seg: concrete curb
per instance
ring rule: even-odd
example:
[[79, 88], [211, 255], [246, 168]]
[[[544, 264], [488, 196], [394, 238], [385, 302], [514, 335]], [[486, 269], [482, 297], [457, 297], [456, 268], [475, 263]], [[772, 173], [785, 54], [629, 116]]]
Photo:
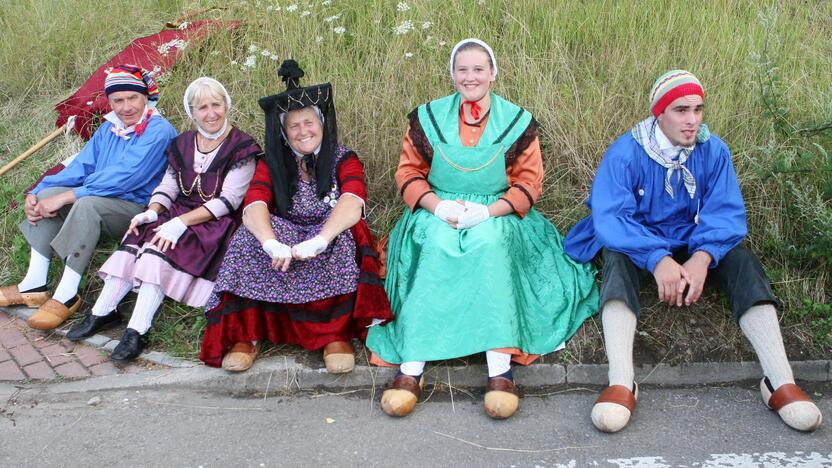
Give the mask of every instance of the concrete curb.
[[[234, 375], [223, 370], [197, 365], [187, 368], [175, 368], [90, 378], [82, 380], [45, 385], [50, 393], [71, 393], [110, 390], [127, 390], [157, 388], [185, 388], [235, 394], [257, 393], [266, 394], [290, 393], [301, 390], [323, 389], [334, 392], [366, 388], [383, 389], [396, 372], [396, 368], [383, 368], [358, 365], [350, 374], [332, 375], [323, 368], [312, 368], [298, 362], [293, 357], [278, 357], [259, 359], [249, 371]], [[757, 362], [734, 363], [695, 363], [677, 366], [643, 366], [636, 369], [637, 382], [643, 384], [678, 386], [728, 383], [742, 381], [755, 381], [762, 376]], [[515, 367], [514, 371], [518, 384], [525, 389], [561, 384], [604, 386], [607, 382], [607, 366], [594, 364], [563, 365], [559, 364], [536, 364], [526, 367]], [[454, 366], [440, 364], [426, 369], [426, 383], [454, 388], [482, 388], [488, 371], [485, 365]], [[830, 381], [830, 361], [793, 361], [795, 376], [799, 381]]]
[[[140, 358], [170, 368], [130, 374], [122, 374], [88, 378], [82, 380], [32, 386], [48, 389], [50, 393], [69, 393], [110, 390], [127, 390], [147, 388], [174, 387], [234, 393], [283, 393], [301, 390], [324, 389], [336, 392], [352, 389], [367, 388], [382, 389], [395, 374], [397, 369], [357, 365], [351, 373], [338, 375], [330, 374], [323, 368], [312, 368], [297, 361], [294, 357], [282, 356], [258, 359], [249, 371], [237, 374], [229, 373], [221, 369], [210, 368], [198, 363], [172, 357], [165, 353], [154, 351], [142, 354]], [[692, 363], [673, 366], [662, 364], [636, 367], [636, 380], [641, 384], [667, 385], [672, 386], [714, 384], [757, 380], [763, 374], [757, 362], [712, 362], [708, 363]], [[607, 364], [574, 364], [538, 363], [527, 367], [515, 366], [513, 370], [518, 384], [525, 389], [560, 384], [587, 385], [607, 385]], [[454, 388], [478, 388], [484, 385], [487, 373], [486, 365], [480, 364], [459, 366], [440, 364], [426, 369], [426, 384], [442, 385]], [[792, 361], [795, 378], [799, 380], [824, 382], [832, 380], [832, 361], [828, 360]], [[83, 341], [88, 345], [112, 351], [119, 341], [100, 335], [96, 335]], [[8, 313], [24, 319], [33, 313], [29, 309], [7, 308]], [[67, 330], [56, 330], [62, 335]]]

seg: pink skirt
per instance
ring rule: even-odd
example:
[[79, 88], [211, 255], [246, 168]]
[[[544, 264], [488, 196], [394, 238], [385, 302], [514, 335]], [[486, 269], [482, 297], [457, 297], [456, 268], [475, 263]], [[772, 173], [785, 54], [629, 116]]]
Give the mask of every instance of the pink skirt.
[[103, 280], [108, 276], [116, 277], [126, 281], [132, 281], [135, 290], [143, 282], [159, 285], [166, 296], [176, 301], [192, 307], [204, 307], [210, 296], [215, 282], [193, 276], [176, 268], [166, 261], [164, 254], [154, 245], [146, 242], [141, 249], [134, 245], [123, 246], [109, 257], [99, 270], [98, 274]]

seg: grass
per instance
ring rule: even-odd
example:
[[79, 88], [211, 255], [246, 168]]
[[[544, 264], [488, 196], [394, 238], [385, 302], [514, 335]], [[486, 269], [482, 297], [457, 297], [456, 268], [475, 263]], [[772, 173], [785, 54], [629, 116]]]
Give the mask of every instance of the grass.
[[[776, 72], [777, 105], [789, 125], [798, 126], [832, 121], [832, 41], [828, 33], [832, 3], [722, 0], [678, 2], [664, 1], [409, 0], [405, 12], [396, 7], [399, 2], [376, 0], [209, 2], [162, 0], [137, 2], [142, 8], [121, 9], [111, 21], [103, 18], [98, 1], [14, 1], [0, 12], [0, 64], [5, 72], [0, 77], [0, 163], [12, 158], [54, 128], [53, 106], [80, 86], [89, 74], [133, 39], [159, 30], [164, 22], [207, 4], [225, 7], [205, 16], [245, 21], [238, 31], [223, 31], [198, 44], [190, 44], [175, 68], [162, 79], [160, 108], [179, 130], [188, 127], [180, 99], [189, 81], [206, 74], [223, 81], [234, 99], [233, 121], [262, 142], [263, 124], [257, 98], [282, 90], [275, 71], [284, 58], [296, 58], [307, 73], [305, 83], [334, 83], [341, 141], [357, 150], [365, 162], [371, 197], [370, 223], [376, 233], [387, 233], [403, 209], [393, 182], [407, 112], [420, 103], [452, 92], [446, 59], [452, 45], [463, 37], [478, 36], [494, 47], [499, 68], [496, 92], [530, 110], [541, 124], [546, 178], [538, 208], [563, 233], [586, 213], [583, 201], [606, 145], [647, 114], [647, 93], [654, 78], [671, 67], [693, 70], [705, 85], [708, 125], [730, 145], [748, 206], [749, 244], [759, 253], [785, 306], [783, 318], [788, 341], [813, 354], [830, 352], [828, 333], [832, 292], [828, 252], [812, 257], [800, 251], [819, 229], [827, 234], [831, 195], [823, 194], [824, 172], [773, 175], [764, 169], [794, 153], [795, 140], [778, 137], [779, 120], [772, 117], [761, 77]], [[648, 290], [645, 307], [655, 312], [642, 323], [656, 354], [685, 355], [668, 334], [688, 334], [687, 347], [701, 345], [726, 358], [747, 353], [718, 297], [681, 315], [654, 304]], [[27, 253], [15, 225], [21, 220], [20, 193], [41, 171], [75, 151], [83, 142], [63, 137], [3, 177], [0, 198], [0, 283], [10, 283], [24, 274]], [[152, 343], [185, 356], [196, 356], [201, 312], [166, 303], [153, 328]], [[569, 360], [596, 359], [601, 351], [598, 324], [590, 320], [569, 347]], [[800, 148], [820, 147], [827, 155], [832, 147], [828, 132], [803, 137]], [[699, 314], [720, 328], [712, 347], [701, 332]], [[101, 282], [89, 275], [85, 300], [91, 301]]]

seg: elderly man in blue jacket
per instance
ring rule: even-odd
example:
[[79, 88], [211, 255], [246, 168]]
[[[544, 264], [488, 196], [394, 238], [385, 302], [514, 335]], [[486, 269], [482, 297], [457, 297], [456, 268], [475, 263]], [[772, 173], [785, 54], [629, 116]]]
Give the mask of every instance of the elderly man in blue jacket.
[[741, 243], [747, 232], [744, 202], [727, 145], [703, 125], [704, 93], [700, 80], [685, 70], [671, 70], [657, 79], [650, 93], [650, 116], [614, 142], [604, 156], [593, 183], [588, 204], [592, 214], [575, 225], [564, 240], [565, 252], [578, 262], [588, 262], [602, 251], [603, 264], [600, 302], [606, 351], [609, 363], [609, 386], [602, 391], [592, 410], [592, 421], [600, 431], [615, 432], [626, 426], [636, 405], [638, 390], [634, 380], [632, 354], [634, 335], [640, 308], [638, 296], [642, 278], [652, 273], [658, 288], [658, 300], [677, 306], [689, 306], [698, 301], [709, 274], [731, 301], [734, 316], [756, 353], [764, 373], [760, 386], [764, 403], [777, 412], [786, 424], [801, 431], [814, 431], [823, 419], [816, 405], [796, 384], [785, 352], [777, 316], [778, 302], [758, 258]]
[[[114, 238], [123, 236], [132, 218], [143, 211], [153, 188], [160, 182], [166, 162], [164, 151], [176, 134], [174, 127], [154, 108], [158, 97], [158, 89], [152, 78], [144, 69], [131, 65], [120, 65], [109, 71], [105, 81], [105, 92], [112, 110], [90, 140], [70, 164], [59, 173], [46, 177], [27, 194], [24, 204], [26, 219], [19, 226], [31, 248], [30, 261], [26, 275], [20, 283], [0, 288], [0, 306], [25, 305], [39, 308], [28, 320], [30, 327], [46, 330], [57, 327], [80, 307], [78, 292], [81, 277], [92, 256], [101, 234]], [[58, 285], [51, 298], [47, 286], [47, 274], [52, 256], [56, 256], [66, 264]]]

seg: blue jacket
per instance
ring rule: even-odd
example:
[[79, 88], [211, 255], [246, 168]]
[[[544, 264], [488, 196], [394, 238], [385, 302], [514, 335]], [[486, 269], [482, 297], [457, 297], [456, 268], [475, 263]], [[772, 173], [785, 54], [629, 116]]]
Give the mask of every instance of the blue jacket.
[[663, 257], [684, 248], [690, 253], [701, 250], [710, 254], [713, 259], [711, 267], [715, 267], [725, 255], [742, 241], [747, 232], [745, 207], [728, 147], [722, 140], [715, 136], [702, 143], [698, 143], [685, 165], [695, 177], [697, 188], [693, 199], [688, 194], [678, 171], [671, 177], [675, 198], [671, 197], [664, 189], [666, 170], [650, 158], [631, 133], [627, 132], [609, 147], [603, 158], [595, 178], [587, 204], [591, 211], [590, 215], [577, 223], [568, 233], [563, 243], [567, 254], [578, 262], [589, 262], [602, 247], [628, 255], [635, 265], [652, 272]]
[[167, 162], [165, 154], [165, 150], [176, 135], [176, 129], [165, 119], [158, 115], [150, 118], [147, 127], [141, 136], [130, 135], [130, 140], [125, 140], [117, 136], [111, 131], [112, 123], [105, 121], [71, 163], [58, 173], [44, 178], [30, 193], [36, 194], [47, 187], [72, 187], [76, 198], [95, 196], [120, 198], [143, 205], [147, 204], [152, 190], [160, 183]]

